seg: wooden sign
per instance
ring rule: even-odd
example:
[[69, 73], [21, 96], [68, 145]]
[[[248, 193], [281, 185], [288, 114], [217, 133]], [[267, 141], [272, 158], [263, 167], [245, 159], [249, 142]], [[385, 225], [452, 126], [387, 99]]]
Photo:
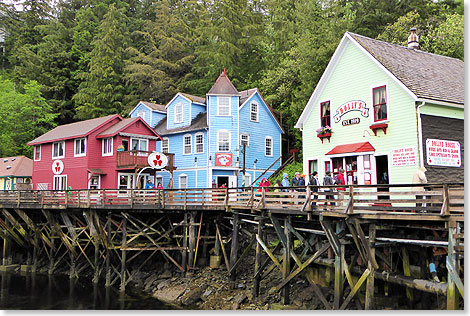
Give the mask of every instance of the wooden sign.
[[350, 101], [343, 104], [336, 110], [336, 114], [334, 116], [334, 121], [335, 123], [339, 123], [343, 115], [352, 111], [359, 111], [363, 117], [368, 117], [369, 115], [369, 110], [365, 102], [360, 100], [352, 100], [354, 101]]
[[232, 166], [232, 153], [216, 153], [215, 156], [215, 166]]
[[416, 165], [417, 159], [416, 153], [416, 149], [413, 147], [404, 147], [406, 148], [393, 149], [392, 152], [392, 166], [401, 166]]
[[460, 143], [457, 141], [444, 140], [434, 139], [426, 139], [426, 151], [427, 163], [430, 165], [449, 167], [461, 167], [461, 156]]
[[52, 170], [55, 175], [61, 175], [64, 170], [64, 162], [63, 164], [62, 160], [54, 160], [52, 166]]
[[342, 125], [345, 126], [353, 125], [355, 124], [359, 124], [360, 122], [360, 118], [351, 118], [353, 119], [344, 120], [342, 121]]
[[158, 152], [153, 152], [148, 156], [147, 161], [150, 167], [158, 169], [161, 169], [166, 167], [168, 163], [168, 159], [166, 155], [162, 153]]

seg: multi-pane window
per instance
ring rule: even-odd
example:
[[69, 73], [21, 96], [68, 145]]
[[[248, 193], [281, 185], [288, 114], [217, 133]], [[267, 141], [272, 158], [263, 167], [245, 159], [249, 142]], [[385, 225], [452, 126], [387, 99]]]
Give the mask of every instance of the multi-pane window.
[[203, 133], [199, 133], [195, 135], [195, 153], [203, 153], [204, 151], [204, 135]]
[[373, 91], [373, 97], [374, 117], [374, 121], [378, 121], [387, 120], [387, 105], [386, 86], [381, 86], [383, 87], [374, 88]]
[[321, 127], [325, 127], [326, 126], [331, 127], [330, 107], [330, 102], [328, 101], [320, 104], [321, 112]]
[[53, 190], [66, 190], [67, 188], [67, 175], [55, 175], [54, 178]]
[[182, 123], [183, 121], [183, 103], [177, 103], [175, 106], [175, 117], [174, 122], [177, 123]]
[[183, 141], [184, 145], [184, 149], [183, 153], [186, 154], [191, 154], [192, 152], [192, 139], [191, 135], [185, 135]]
[[250, 104], [250, 120], [256, 122], [258, 122], [258, 115], [259, 113], [258, 108], [258, 104], [254, 102]]
[[80, 139], [75, 139], [74, 144], [75, 142], [75, 146], [74, 155], [75, 157], [84, 156], [86, 155], [86, 138], [78, 138]]
[[113, 147], [113, 139], [111, 138], [104, 138], [102, 141], [102, 155], [104, 156], [108, 156], [112, 155]]
[[148, 140], [146, 139], [135, 138], [131, 139], [131, 146], [132, 150], [137, 151], [148, 151]]
[[230, 132], [226, 130], [219, 130], [218, 133], [218, 151], [222, 152], [226, 152], [230, 151]]
[[243, 146], [249, 147], [249, 134], [243, 133], [242, 135], [241, 133], [240, 145]]
[[60, 158], [64, 158], [65, 152], [65, 142], [54, 142], [53, 145], [52, 158], [55, 159]]
[[34, 160], [36, 161], [40, 161], [41, 159], [41, 145], [38, 145], [34, 147], [35, 151], [34, 149]]
[[266, 137], [265, 140], [265, 155], [268, 156], [272, 156], [273, 154], [273, 142], [272, 137]]
[[179, 188], [182, 189], [186, 189], [188, 186], [188, 179], [186, 175], [181, 175], [179, 178]]
[[230, 97], [218, 97], [218, 102], [217, 115], [224, 116], [229, 116], [230, 114]]
[[163, 138], [161, 146], [162, 150], [162, 153], [169, 153], [169, 138], [165, 137], [166, 138]]

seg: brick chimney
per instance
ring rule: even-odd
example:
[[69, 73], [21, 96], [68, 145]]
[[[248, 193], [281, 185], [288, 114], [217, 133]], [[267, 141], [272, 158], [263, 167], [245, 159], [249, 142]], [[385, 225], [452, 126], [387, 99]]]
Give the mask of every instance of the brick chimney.
[[419, 37], [416, 32], [418, 30], [415, 28], [411, 28], [410, 31], [411, 33], [408, 38], [408, 48], [413, 49], [419, 49]]

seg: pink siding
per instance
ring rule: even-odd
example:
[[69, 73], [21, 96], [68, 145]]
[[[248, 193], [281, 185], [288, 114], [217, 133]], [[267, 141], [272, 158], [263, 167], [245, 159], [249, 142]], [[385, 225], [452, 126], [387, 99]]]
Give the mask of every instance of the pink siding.
[[[88, 189], [88, 178], [89, 174], [87, 170], [90, 168], [103, 170], [107, 175], [101, 175], [101, 189], [117, 188], [118, 184], [118, 172], [133, 172], [133, 170], [119, 171], [116, 168], [116, 148], [122, 144], [122, 139], [129, 139], [129, 137], [124, 137], [117, 135], [113, 137], [113, 156], [102, 156], [102, 140], [95, 137], [104, 130], [117, 123], [120, 119], [116, 119], [103, 125], [87, 137], [86, 157], [74, 157], [74, 140], [69, 140], [65, 141], [65, 156], [62, 160], [64, 164], [64, 170], [62, 175], [67, 175], [67, 187], [71, 186], [74, 189]], [[34, 161], [32, 180], [36, 190], [39, 183], [49, 183], [49, 189], [53, 189], [53, 183], [54, 175], [52, 171], [52, 154], [52, 143], [42, 144], [40, 161]], [[126, 128], [123, 132], [139, 135], [155, 136], [151, 130], [139, 121]], [[149, 140], [149, 151], [156, 151], [156, 144], [155, 140]]]

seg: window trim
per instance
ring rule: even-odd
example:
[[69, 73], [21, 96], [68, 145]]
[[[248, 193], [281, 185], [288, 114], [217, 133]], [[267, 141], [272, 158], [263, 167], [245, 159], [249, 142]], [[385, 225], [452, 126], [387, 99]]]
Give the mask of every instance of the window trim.
[[[265, 139], [265, 156], [269, 157], [273, 157], [273, 137], [269, 136], [266, 136]], [[270, 155], [266, 154], [267, 148], [268, 148], [267, 143], [266, 143], [268, 139], [271, 141], [271, 146], [269, 147], [270, 149], [271, 154]]]
[[[327, 100], [327, 101], [320, 102], [320, 127], [324, 127], [327, 126], [332, 127], [331, 124], [331, 100]], [[329, 106], [329, 115], [327, 116], [323, 116], [322, 113], [322, 109], [324, 104], [328, 104]], [[329, 124], [323, 125], [323, 118], [327, 118], [329, 122]]]
[[[183, 103], [181, 102], [179, 102], [175, 104], [174, 113], [174, 123], [176, 124], [183, 123], [184, 119], [184, 110]], [[181, 118], [182, 119], [178, 120], [178, 114], [177, 110], [180, 108], [181, 110]]]
[[[204, 133], [203, 132], [199, 132], [195, 134], [195, 146], [194, 150], [195, 154], [199, 154], [204, 153], [204, 141], [205, 141], [204, 137]], [[202, 151], [198, 151], [198, 144], [197, 140], [198, 136], [202, 136]]]
[[[161, 151], [162, 153], [169, 153], [170, 143], [169, 137], [164, 137], [162, 138], [161, 147]], [[163, 146], [165, 140], [167, 141], [167, 145], [166, 147]], [[164, 150], [165, 147], [168, 150], [165, 152]]]
[[[179, 174], [178, 181], [179, 179], [178, 185], [179, 189], [187, 189], [188, 187], [189, 179], [187, 175], [185, 174], [181, 174], [180, 176]], [[181, 178], [186, 178], [186, 187], [184, 188], [181, 187]]]
[[[78, 138], [74, 139], [74, 157], [85, 157], [87, 154], [87, 141], [86, 137], [81, 137], [83, 138]], [[85, 149], [84, 153], [77, 154], [76, 152], [77, 150], [77, 141], [80, 141], [78, 140], [83, 140], [85, 144]]]
[[[62, 174], [60, 175], [54, 175], [53, 178], [53, 190], [55, 190], [62, 191], [67, 190], [67, 181], [68, 183], [67, 175]], [[65, 179], [65, 187], [64, 185], [65, 189], [64, 190], [56, 188], [55, 183], [56, 185], [56, 178], [60, 178]]]
[[[182, 154], [185, 155], [191, 155], [193, 150], [192, 147], [192, 135], [190, 134], [185, 134], [183, 137], [183, 150]], [[186, 149], [188, 145], [186, 145], [186, 139], [188, 136], [190, 141], [189, 144], [189, 148], [191, 150], [187, 153], [186, 154]]]
[[[35, 145], [34, 148], [33, 160], [36, 161], [41, 161], [42, 154], [42, 150], [41, 145]], [[37, 150], [39, 147], [39, 158], [36, 158], [38, 152]]]
[[244, 145], [243, 144], [243, 140], [242, 137], [245, 136], [247, 137], [247, 143], [246, 147], [249, 147], [250, 145], [250, 134], [245, 132], [244, 132], [240, 134], [240, 146]]
[[141, 117], [145, 122], [145, 110], [140, 110], [139, 112], [138, 110], [137, 117]]
[[[379, 85], [372, 88], [372, 110], [373, 114], [372, 117], [373, 123], [379, 123], [388, 122], [389, 120], [389, 111], [388, 92], [388, 88], [386, 84], [382, 84], [384, 85]], [[374, 98], [375, 98], [374, 94], [375, 90], [380, 89], [385, 87], [385, 103], [380, 103], [376, 104], [379, 106], [383, 106], [381, 105], [385, 104], [386, 110], [386, 117], [381, 119], [376, 120], [376, 116], [375, 111], [376, 106]]]
[[144, 150], [137, 149], [137, 151], [150, 151], [148, 150], [149, 146], [149, 140], [145, 138], [133, 137], [131, 137], [130, 140], [130, 147], [131, 145], [130, 151], [134, 150], [132, 148], [132, 141], [134, 140], [138, 140], [139, 142], [139, 148], [140, 146], [140, 140], [145, 140], [147, 145], [146, 144], [146, 149]]
[[[113, 156], [113, 138], [111, 137], [107, 137], [109, 138], [103, 138], [102, 141], [102, 156]], [[105, 141], [110, 141], [110, 152], [106, 152], [105, 154]]]
[[[225, 129], [222, 129], [217, 131], [217, 152], [230, 152], [231, 150], [231, 132], [229, 130]], [[220, 136], [221, 132], [227, 132], [228, 134], [228, 150], [220, 150]]]
[[[58, 142], [53, 142], [52, 145], [52, 159], [60, 159], [65, 158], [65, 141], [60, 141]], [[63, 155], [61, 156], [54, 156], [54, 146], [55, 144], [59, 144], [62, 143], [63, 145]]]
[[[219, 96], [217, 99], [217, 116], [231, 117], [231, 97], [229, 96]], [[228, 110], [228, 114], [221, 114], [220, 108], [221, 108], [220, 104], [220, 100], [222, 100], [223, 99], [228, 99], [228, 106], [227, 104]]]
[[[259, 105], [256, 101], [252, 101], [250, 104], [250, 121], [253, 122], [259, 122]], [[252, 119], [252, 115], [253, 113], [256, 114], [256, 119], [254, 120]], [[256, 111], [253, 111], [252, 106], [255, 105], [256, 107]]]

